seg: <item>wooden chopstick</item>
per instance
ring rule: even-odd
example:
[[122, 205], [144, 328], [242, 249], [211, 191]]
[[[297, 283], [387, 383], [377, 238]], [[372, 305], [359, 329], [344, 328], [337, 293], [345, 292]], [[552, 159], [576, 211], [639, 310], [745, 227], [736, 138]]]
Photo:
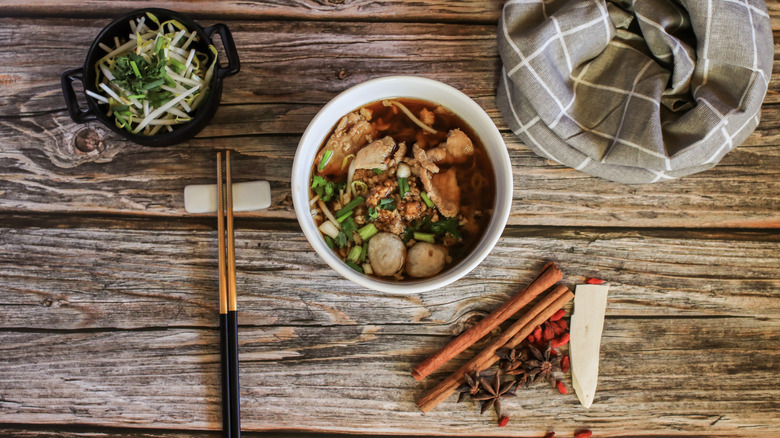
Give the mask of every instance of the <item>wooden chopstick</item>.
[[[220, 318], [220, 345], [221, 365], [223, 437], [228, 438], [240, 438], [240, 402], [238, 367], [238, 349], [237, 336], [238, 330], [236, 310], [237, 310], [234, 236], [232, 196], [232, 182], [230, 162], [230, 152], [226, 151], [226, 188], [223, 192], [221, 153], [217, 153], [218, 235], [218, 251]], [[226, 213], [226, 228], [223, 217]]]
[[233, 205], [230, 151], [226, 151], [226, 190], [227, 234], [226, 238], [227, 242], [228, 306], [227, 313], [228, 341], [228, 359], [230, 398], [229, 412], [231, 431], [231, 438], [240, 438], [240, 403], [238, 357], [238, 338], [236, 283], [234, 234], [233, 219]]
[[217, 153], [217, 179], [218, 207], [217, 211], [218, 229], [218, 258], [219, 280], [219, 303], [220, 325], [220, 348], [221, 370], [223, 438], [232, 438], [231, 429], [230, 402], [231, 398], [228, 361], [229, 353], [227, 309], [228, 309], [225, 240], [223, 189], [221, 153]]

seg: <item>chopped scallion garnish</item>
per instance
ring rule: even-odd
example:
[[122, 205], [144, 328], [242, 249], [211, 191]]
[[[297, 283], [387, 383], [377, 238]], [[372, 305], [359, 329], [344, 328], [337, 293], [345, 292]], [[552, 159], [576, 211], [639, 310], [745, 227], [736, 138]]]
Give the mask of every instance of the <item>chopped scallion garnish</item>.
[[420, 195], [423, 200], [425, 203], [429, 208], [433, 208], [435, 207], [433, 202], [431, 201], [426, 192], [421, 192]]
[[354, 210], [353, 210], [351, 211], [350, 211], [341, 216], [338, 216], [337, 218], [337, 222], [341, 223], [347, 218], [351, 216], [354, 212]]
[[354, 246], [349, 253], [347, 257], [348, 260], [352, 261], [357, 263], [359, 261], [360, 255], [362, 251], [362, 247], [360, 246]]
[[431, 243], [435, 243], [435, 239], [434, 234], [417, 232], [414, 232], [413, 235], [414, 239], [418, 241], [422, 241]]
[[378, 233], [378, 228], [373, 223], [369, 223], [369, 224], [359, 229], [358, 233], [363, 241], [367, 241], [376, 234]]
[[398, 181], [399, 193], [402, 199], [408, 193], [410, 189], [407, 178], [399, 178]]
[[334, 151], [330, 150], [326, 150], [320, 163], [318, 167], [318, 171], [322, 171], [327, 164], [331, 157]]
[[342, 208], [336, 212], [336, 216], [339, 217], [353, 210], [366, 199], [362, 196], [358, 196], [355, 198]]
[[360, 273], [362, 273], [364, 272], [362, 268], [358, 265], [350, 260], [345, 260], [345, 263], [351, 268]]

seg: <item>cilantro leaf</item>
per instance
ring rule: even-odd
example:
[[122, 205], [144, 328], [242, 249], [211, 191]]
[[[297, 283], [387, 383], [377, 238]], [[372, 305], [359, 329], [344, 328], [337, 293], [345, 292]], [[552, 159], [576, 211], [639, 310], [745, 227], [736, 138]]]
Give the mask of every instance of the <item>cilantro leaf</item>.
[[428, 227], [431, 232], [438, 235], [450, 234], [454, 237], [459, 238], [463, 236], [458, 229], [459, 225], [459, 220], [453, 217], [453, 218], [440, 219], [438, 222], [430, 222]]
[[341, 223], [341, 230], [337, 236], [335, 240], [336, 245], [341, 248], [345, 247], [348, 243], [353, 241], [353, 232], [357, 231], [358, 228], [352, 217], [349, 217]]
[[312, 183], [311, 187], [317, 195], [319, 195], [321, 200], [324, 202], [331, 200], [336, 193], [338, 193], [341, 184], [336, 183], [328, 181], [323, 177], [316, 175], [312, 178]]

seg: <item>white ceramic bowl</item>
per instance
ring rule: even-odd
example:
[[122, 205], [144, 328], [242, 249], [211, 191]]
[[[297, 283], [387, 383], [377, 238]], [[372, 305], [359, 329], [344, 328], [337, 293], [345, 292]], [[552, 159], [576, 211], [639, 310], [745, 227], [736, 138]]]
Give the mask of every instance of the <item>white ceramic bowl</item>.
[[[324, 106], [309, 124], [299, 143], [292, 170], [292, 195], [297, 218], [309, 242], [322, 259], [341, 275], [359, 285], [378, 291], [395, 294], [409, 294], [432, 290], [450, 284], [470, 272], [488, 255], [501, 235], [509, 216], [512, 198], [512, 171], [507, 149], [499, 132], [490, 118], [479, 105], [463, 93], [448, 85], [426, 78], [410, 76], [390, 76], [367, 81], [344, 91]], [[318, 150], [334, 126], [344, 115], [367, 104], [383, 99], [399, 97], [418, 98], [442, 105], [468, 123], [484, 145], [494, 168], [496, 193], [493, 216], [484, 235], [470, 255], [440, 274], [429, 278], [403, 282], [384, 280], [358, 273], [346, 265], [327, 245], [311, 216], [309, 204], [309, 188], [313, 162]]]

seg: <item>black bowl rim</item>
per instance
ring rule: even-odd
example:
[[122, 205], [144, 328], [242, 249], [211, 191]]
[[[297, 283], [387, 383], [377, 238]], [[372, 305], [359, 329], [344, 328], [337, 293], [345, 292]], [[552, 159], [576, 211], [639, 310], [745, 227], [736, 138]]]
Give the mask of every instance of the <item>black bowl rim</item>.
[[[215, 73], [212, 78], [212, 83], [206, 101], [201, 104], [192, 120], [176, 128], [172, 131], [156, 134], [152, 136], [134, 134], [116, 126], [113, 118], [109, 118], [101, 109], [95, 99], [85, 93], [87, 89], [97, 93], [94, 83], [95, 76], [94, 65], [89, 65], [90, 61], [98, 50], [104, 50], [98, 45], [105, 39], [106, 35], [119, 26], [127, 26], [129, 31], [129, 20], [141, 16], [145, 16], [148, 11], [158, 17], [169, 17], [180, 21], [189, 29], [195, 30], [206, 43], [213, 46], [213, 41], [203, 28], [192, 19], [178, 12], [162, 8], [141, 8], [128, 13], [115, 19], [101, 30], [94, 40], [87, 53], [83, 66], [84, 93], [90, 110], [97, 119], [114, 132], [136, 143], [147, 146], [168, 146], [180, 143], [193, 137], [203, 129], [213, 116], [221, 98], [222, 79]], [[217, 65], [219, 65], [219, 56], [217, 55]], [[213, 56], [209, 52], [207, 56]]]

